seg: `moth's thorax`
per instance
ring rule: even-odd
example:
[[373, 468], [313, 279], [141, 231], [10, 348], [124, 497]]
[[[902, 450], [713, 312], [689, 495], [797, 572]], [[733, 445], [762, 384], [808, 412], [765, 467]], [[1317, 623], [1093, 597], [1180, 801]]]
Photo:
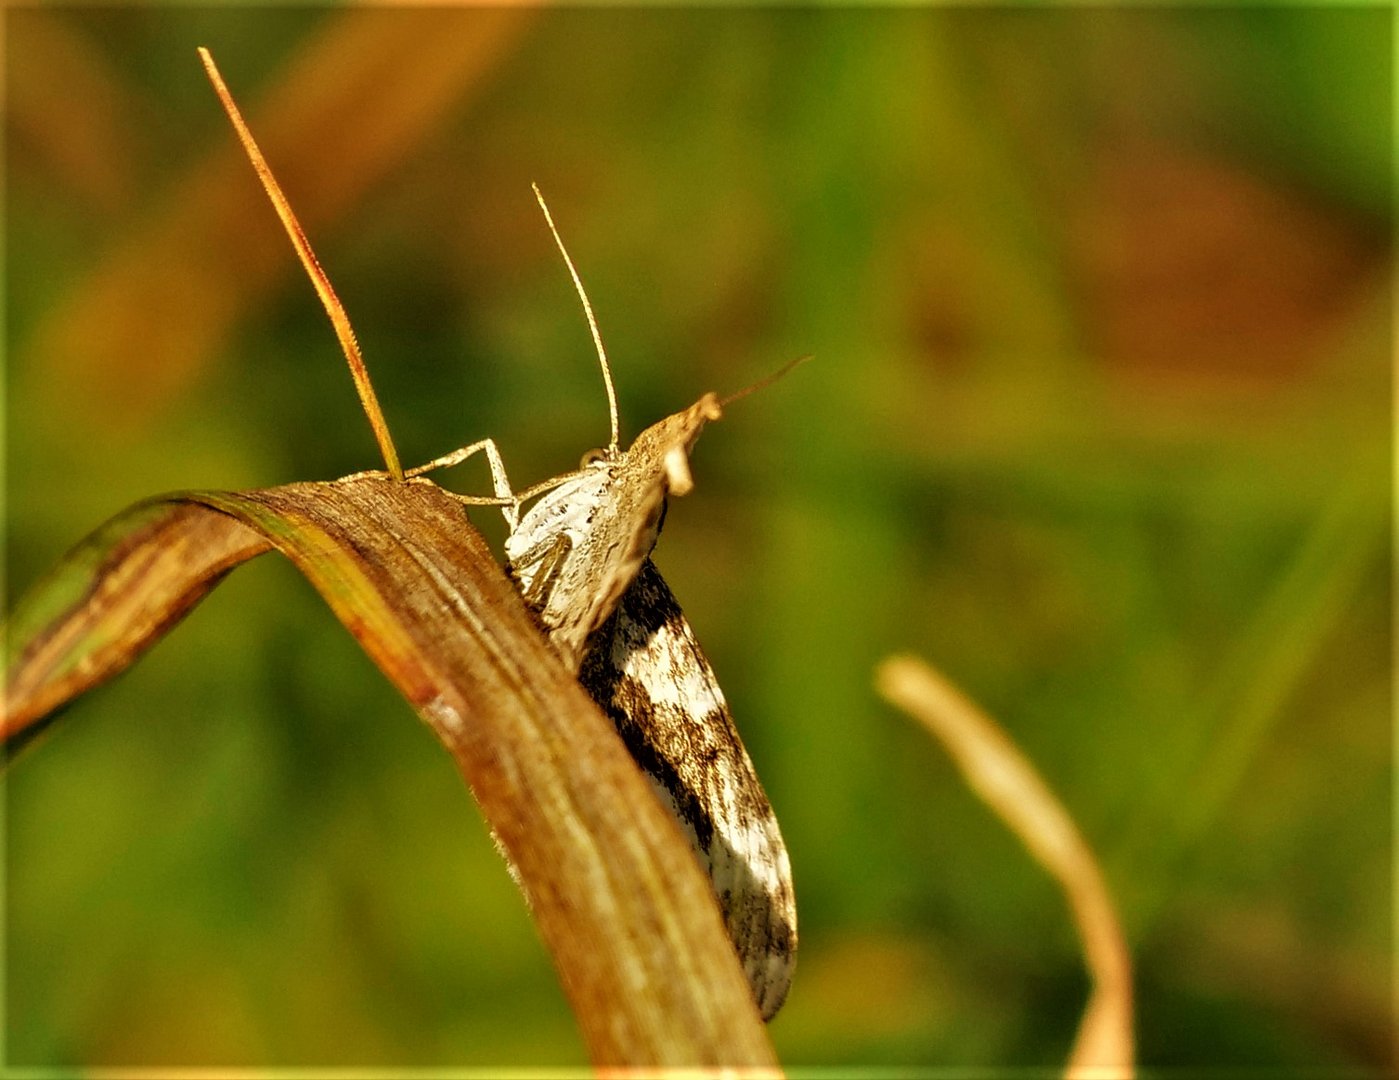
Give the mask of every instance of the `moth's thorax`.
[[609, 497], [609, 490], [614, 483], [615, 462], [598, 460], [581, 469], [579, 473], [542, 496], [522, 517], [519, 524], [506, 540], [505, 553], [511, 562], [543, 540], [561, 532], [568, 534], [576, 544], [590, 531], [598, 508]]
[[511, 573], [563, 660], [576, 669], [586, 637], [610, 615], [617, 601], [656, 542], [664, 509], [665, 485], [652, 476], [642, 478], [627, 470], [627, 454], [616, 459], [596, 461], [541, 498], [524, 516], [507, 540], [505, 550]]
[[692, 406], [645, 429], [624, 454], [609, 448], [534, 504], [513, 531], [504, 546], [510, 570], [563, 660], [576, 670], [585, 640], [608, 617], [656, 543], [668, 494], [684, 494], [692, 487], [687, 456], [705, 423], [722, 414], [715, 395], [707, 394]]

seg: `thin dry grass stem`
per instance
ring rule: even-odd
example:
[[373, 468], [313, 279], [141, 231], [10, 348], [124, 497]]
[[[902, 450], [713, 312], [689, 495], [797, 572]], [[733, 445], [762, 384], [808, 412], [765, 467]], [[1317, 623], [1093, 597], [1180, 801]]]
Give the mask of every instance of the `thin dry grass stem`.
[[1066, 810], [1004, 731], [956, 688], [921, 661], [908, 655], [887, 658], [876, 672], [876, 688], [887, 701], [919, 720], [944, 744], [970, 786], [1019, 837], [1036, 860], [1060, 883], [1072, 910], [1094, 985], [1068, 1062], [1067, 1075], [1078, 1080], [1104, 1080], [1134, 1075], [1131, 959], [1101, 870]]
[[197, 51], [212, 85], [232, 124], [332, 324], [349, 367], [356, 390], [384, 459], [387, 471], [396, 480], [403, 480], [403, 470], [349, 318], [332, 285], [320, 264], [303, 229], [228, 89], [208, 49], [200, 46]]

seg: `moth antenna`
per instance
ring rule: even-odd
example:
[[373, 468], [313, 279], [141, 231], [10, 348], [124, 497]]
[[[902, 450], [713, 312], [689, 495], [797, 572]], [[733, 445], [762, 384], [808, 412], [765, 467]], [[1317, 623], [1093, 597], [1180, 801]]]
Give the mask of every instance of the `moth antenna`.
[[197, 51], [215, 91], [219, 98], [330, 319], [348, 363], [358, 396], [376, 438], [388, 472], [396, 480], [403, 480], [403, 471], [349, 319], [328, 278], [319, 263], [307, 237], [225, 84], [208, 49], [200, 46]]
[[785, 376], [798, 366], [813, 358], [810, 353], [791, 360], [775, 371], [744, 388], [732, 393], [720, 400], [720, 406], [726, 406], [733, 402], [765, 388]]
[[562, 255], [583, 306], [599, 359], [608, 399], [611, 429], [610, 449], [614, 454], [618, 448], [619, 434], [618, 407], [610, 369], [593, 311], [581, 280], [557, 230], [548, 207], [537, 184], [531, 186], [558, 248]]

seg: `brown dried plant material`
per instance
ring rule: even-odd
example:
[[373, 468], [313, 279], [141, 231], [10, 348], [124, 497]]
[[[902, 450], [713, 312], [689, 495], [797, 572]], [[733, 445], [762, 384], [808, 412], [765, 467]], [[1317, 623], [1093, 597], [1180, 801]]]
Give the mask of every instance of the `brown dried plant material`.
[[[45, 400], [91, 404], [84, 421], [99, 429], [136, 431], [192, 383], [234, 327], [291, 268], [279, 233], [264, 225], [257, 194], [246, 186], [246, 167], [223, 142], [172, 182], [138, 230], [120, 240], [84, 279], [45, 315], [23, 345], [18, 369], [43, 372]], [[527, 7], [404, 9], [362, 7], [328, 11], [325, 18], [269, 82], [264, 97], [271, 109], [253, 109], [264, 146], [293, 191], [315, 190], [315, 199], [302, 199], [304, 225], [316, 234], [344, 216], [411, 148], [440, 127], [445, 117], [477, 96], [518, 45], [535, 16]]]
[[4, 109], [9, 130], [7, 144], [13, 190], [26, 182], [40, 185], [56, 203], [76, 203], [82, 212], [111, 214], [127, 211], [138, 192], [139, 161], [144, 155], [142, 129], [136, 118], [148, 119], [155, 106], [129, 83], [97, 41], [82, 32], [66, 11], [35, 5], [6, 12], [6, 75]]
[[680, 832], [655, 799], [613, 729], [543, 640], [517, 594], [454, 499], [426, 479], [396, 482], [374, 473], [333, 482], [296, 484], [261, 491], [186, 493], [137, 504], [86, 539], [22, 601], [11, 622], [4, 737], [13, 747], [63, 703], [123, 669], [181, 617], [231, 568], [273, 546], [293, 561], [452, 753], [517, 873], [596, 1065], [615, 1067], [727, 1066], [776, 1070], [774, 1054], [724, 930], [715, 899]]
[[208, 50], [200, 46], [197, 50], [206, 72], [264, 189], [269, 196], [298, 257], [329, 317], [349, 366], [354, 385], [391, 477], [396, 480], [404, 479], [399, 459], [347, 314], [317, 258], [292, 208], [231, 96]]
[[11, 751], [57, 708], [122, 671], [185, 615], [232, 568], [269, 548], [267, 540], [227, 517], [211, 514], [204, 508], [165, 499], [137, 503], [90, 534], [26, 594], [7, 621], [5, 707], [0, 736]]
[[1071, 1053], [1067, 1075], [1081, 1080], [1131, 1077], [1134, 1073], [1131, 959], [1099, 866], [1064, 807], [1002, 729], [949, 682], [913, 656], [894, 656], [883, 661], [876, 673], [876, 688], [889, 702], [919, 720], [943, 743], [973, 790], [1003, 819], [1035, 858], [1060, 883], [1072, 910], [1094, 986]]

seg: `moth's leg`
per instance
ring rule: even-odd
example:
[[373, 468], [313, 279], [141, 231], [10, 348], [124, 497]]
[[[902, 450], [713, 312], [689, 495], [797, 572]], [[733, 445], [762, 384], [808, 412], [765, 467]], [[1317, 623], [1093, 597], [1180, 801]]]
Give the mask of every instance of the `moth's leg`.
[[501, 510], [512, 532], [518, 525], [518, 514], [519, 500], [511, 489], [501, 456], [493, 439], [487, 438], [442, 456], [406, 472], [406, 477], [415, 477], [437, 469], [453, 467], [465, 461], [479, 451], [485, 451], [491, 470], [495, 495], [500, 502]]
[[539, 495], [554, 489], [584, 474], [584, 470], [576, 470], [536, 483], [514, 497], [517, 506], [522, 505]]
[[510, 560], [511, 566], [517, 568], [538, 565], [523, 596], [527, 604], [536, 611], [544, 610], [557, 583], [574, 542], [566, 532], [559, 532]]

